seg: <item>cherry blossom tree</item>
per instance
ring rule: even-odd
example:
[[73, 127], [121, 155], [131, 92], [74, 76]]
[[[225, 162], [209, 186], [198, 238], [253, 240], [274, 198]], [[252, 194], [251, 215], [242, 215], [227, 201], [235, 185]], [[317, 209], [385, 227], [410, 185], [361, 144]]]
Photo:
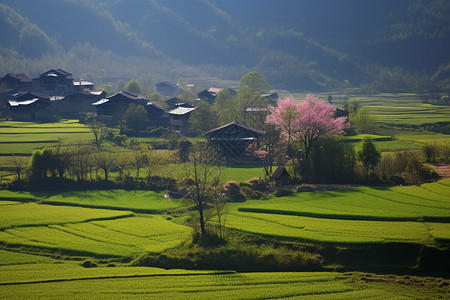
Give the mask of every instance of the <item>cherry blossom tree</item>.
[[346, 117], [335, 118], [336, 108], [319, 100], [311, 94], [307, 94], [306, 99], [302, 101], [289, 97], [278, 101], [278, 107], [269, 107], [269, 114], [266, 119], [266, 123], [274, 125], [281, 130], [282, 135], [287, 141], [287, 153], [293, 160], [295, 155], [293, 149], [295, 145], [302, 149], [302, 157], [297, 153], [297, 158], [303, 168], [309, 158], [313, 144], [320, 138], [335, 135], [342, 135], [345, 129], [350, 126]]

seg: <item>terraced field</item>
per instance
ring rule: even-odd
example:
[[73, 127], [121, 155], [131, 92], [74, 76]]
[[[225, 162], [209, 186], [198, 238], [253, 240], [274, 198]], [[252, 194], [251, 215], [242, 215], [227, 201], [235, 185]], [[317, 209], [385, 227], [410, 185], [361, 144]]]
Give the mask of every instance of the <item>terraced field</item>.
[[[9, 299], [34, 299], [51, 298], [68, 299], [102, 298], [191, 299], [266, 299], [271, 298], [340, 299], [369, 299], [422, 298], [446, 297], [448, 293], [444, 289], [436, 288], [437, 284], [422, 278], [416, 278], [412, 281], [399, 277], [385, 278], [355, 273], [342, 274], [325, 272], [319, 273], [244, 273], [201, 271], [167, 270], [152, 268], [124, 267], [87, 269], [71, 264], [48, 265], [44, 264], [7, 266], [0, 267], [0, 294]], [[366, 278], [374, 280], [369, 282]]]
[[30, 203], [19, 204], [15, 203], [2, 205], [0, 212], [1, 227], [0, 236], [0, 244], [10, 248], [21, 247], [43, 250], [49, 252], [58, 252], [101, 257], [110, 256], [129, 256], [144, 252], [159, 253], [165, 250], [179, 245], [189, 240], [191, 235], [191, 228], [167, 221], [160, 215], [137, 217], [130, 212], [124, 211], [41, 205]]
[[73, 143], [86, 142], [93, 139], [92, 135], [86, 125], [81, 124], [76, 120], [67, 120], [56, 123], [41, 123], [10, 121], [4, 121], [0, 122], [0, 154], [31, 153], [33, 149], [39, 148], [60, 142], [65, 143]]
[[327, 192], [297, 193], [291, 196], [266, 200], [251, 200], [238, 204], [233, 204], [227, 217], [227, 227], [263, 235], [324, 243], [338, 243], [348, 244], [361, 243], [414, 242], [428, 244], [433, 244], [437, 242], [450, 241], [450, 179], [428, 184], [419, 187], [358, 187]]

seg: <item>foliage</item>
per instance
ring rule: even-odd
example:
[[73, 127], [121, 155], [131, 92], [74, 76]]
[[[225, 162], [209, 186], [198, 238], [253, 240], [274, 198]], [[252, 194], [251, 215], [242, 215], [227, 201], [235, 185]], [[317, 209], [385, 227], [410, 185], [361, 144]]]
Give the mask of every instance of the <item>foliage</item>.
[[367, 176], [369, 176], [369, 171], [374, 169], [374, 168], [379, 162], [381, 158], [381, 152], [377, 150], [375, 145], [372, 140], [373, 139], [367, 138], [365, 138], [361, 143], [357, 151], [358, 160], [362, 163], [366, 170]]
[[242, 88], [247, 87], [248, 87], [258, 92], [267, 92], [270, 88], [270, 86], [264, 78], [257, 72], [250, 72], [242, 77], [240, 80], [239, 90], [240, 92]]
[[358, 133], [369, 134], [374, 133], [376, 128], [376, 124], [374, 115], [370, 114], [367, 108], [368, 107], [364, 107], [360, 109], [356, 112], [357, 113], [352, 114], [353, 118], [351, 118], [351, 122], [355, 129]]
[[124, 114], [123, 117], [124, 124], [127, 128], [135, 130], [144, 130], [147, 126], [148, 122], [148, 118], [146, 109], [141, 105], [136, 105], [132, 103], [131, 102]]
[[[311, 153], [313, 146], [319, 138], [335, 135], [342, 135], [345, 128], [349, 127], [345, 117], [335, 118], [334, 116], [336, 108], [321, 101], [309, 93], [304, 101], [299, 101], [293, 98], [286, 98], [278, 101], [278, 107], [269, 106], [269, 114], [267, 117], [266, 122], [275, 126], [280, 129], [283, 136], [287, 141], [287, 149], [286, 153], [293, 159], [296, 157], [304, 169]], [[298, 145], [303, 151], [295, 154], [293, 148]]]
[[98, 149], [99, 149], [102, 142], [106, 137], [108, 133], [108, 130], [106, 126], [102, 123], [95, 120], [93, 120], [88, 123], [89, 130], [92, 132], [93, 136], [94, 134], [95, 143]]
[[203, 135], [205, 132], [217, 127], [218, 125], [218, 117], [215, 110], [207, 102], [201, 101], [196, 106], [196, 110], [194, 110], [189, 118], [190, 130], [196, 135]]
[[167, 105], [163, 98], [158, 92], [154, 92], [148, 96], [149, 102], [153, 103], [154, 104], [158, 105], [164, 108], [168, 107], [167, 106]]
[[345, 142], [342, 138], [332, 137], [321, 139], [313, 146], [310, 163], [309, 172], [305, 174], [305, 177], [324, 182], [352, 182], [355, 178], [355, 174], [356, 154], [352, 144]]
[[141, 84], [135, 79], [131, 79], [124, 87], [123, 89], [126, 91], [136, 94], [140, 95], [144, 92], [143, 91]]

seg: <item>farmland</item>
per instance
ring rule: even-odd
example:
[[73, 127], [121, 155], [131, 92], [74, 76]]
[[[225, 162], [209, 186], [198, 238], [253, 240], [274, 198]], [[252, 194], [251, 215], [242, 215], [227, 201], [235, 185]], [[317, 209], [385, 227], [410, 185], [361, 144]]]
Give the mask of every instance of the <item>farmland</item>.
[[354, 273], [346, 273], [342, 274], [325, 272], [317, 273], [243, 273], [200, 271], [166, 270], [154, 268], [123, 267], [86, 269], [72, 264], [38, 265], [0, 266], [0, 293], [10, 299], [36, 299], [44, 297], [83, 299], [84, 298], [117, 298], [144, 297], [150, 299], [164, 298], [189, 299], [210, 299], [214, 297], [230, 299], [241, 299], [302, 297], [316, 299], [348, 299], [363, 298], [380, 299], [395, 298], [399, 296], [415, 298], [433, 298], [446, 295], [445, 289], [438, 288], [438, 282], [423, 278], [384, 277]]
[[[193, 241], [190, 219], [192, 214], [188, 201], [166, 198], [166, 191], [128, 190], [121, 183], [112, 189], [90, 186], [98, 190], [22, 191], [0, 190], [0, 294], [8, 299], [65, 298], [127, 298], [132, 297], [159, 298], [164, 297], [206, 299], [217, 297], [230, 299], [279, 298], [334, 298], [338, 299], [369, 298], [436, 298], [449, 296], [448, 282], [437, 277], [412, 277], [412, 275], [449, 276], [445, 272], [450, 236], [450, 178], [417, 186], [357, 186], [325, 191], [295, 192], [283, 197], [268, 196], [227, 205], [224, 215], [227, 243], [200, 249]], [[417, 96], [410, 94], [379, 94], [363, 97], [356, 95], [349, 97], [349, 102], [358, 101], [376, 115], [377, 122], [395, 124], [393, 129], [384, 129], [371, 136], [378, 148], [384, 151], [411, 149], [417, 154], [425, 143], [448, 144], [448, 135], [401, 127], [440, 121], [448, 121], [449, 109], [421, 103]], [[9, 155], [30, 155], [34, 149], [57, 145], [94, 145], [93, 136], [87, 127], [74, 120], [64, 120], [58, 123], [43, 124], [7, 121], [0, 121], [0, 165], [10, 164]], [[252, 178], [265, 177], [260, 165], [232, 165], [220, 168], [223, 181], [247, 182]], [[250, 271], [267, 271], [271, 273], [246, 273], [240, 269], [226, 270], [227, 259], [239, 256], [261, 267]], [[161, 176], [185, 177], [185, 164], [170, 162], [154, 172]], [[132, 150], [105, 142], [101, 151], [119, 153]], [[140, 143], [166, 143], [165, 138], [136, 138]], [[356, 146], [366, 135], [356, 135], [343, 138]], [[169, 157], [175, 150], [156, 150], [157, 157]], [[114, 181], [120, 173], [112, 169], [109, 179]], [[126, 173], [136, 177], [136, 170], [129, 168]], [[215, 229], [216, 220], [212, 217], [208, 225]], [[390, 273], [395, 275], [375, 275], [367, 272]], [[335, 97], [337, 105], [342, 105], [339, 95]], [[95, 172], [94, 179], [104, 177], [100, 170], [100, 175]], [[285, 273], [278, 270], [309, 271]], [[145, 177], [147, 170], [141, 170], [141, 178]], [[285, 261], [276, 267], [271, 264]]]

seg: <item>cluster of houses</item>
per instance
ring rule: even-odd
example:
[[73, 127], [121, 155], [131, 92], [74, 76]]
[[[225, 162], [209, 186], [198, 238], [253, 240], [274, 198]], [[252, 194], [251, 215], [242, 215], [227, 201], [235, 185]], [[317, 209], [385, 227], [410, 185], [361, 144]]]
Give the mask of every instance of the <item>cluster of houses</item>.
[[[71, 73], [58, 69], [51, 69], [41, 74], [36, 78], [31, 78], [24, 74], [16, 74], [8, 73], [0, 79], [0, 98], [2, 114], [13, 120], [39, 122], [51, 121], [58, 117], [65, 118], [75, 118], [83, 120], [94, 117], [100, 121], [110, 125], [118, 123], [131, 103], [144, 106], [147, 111], [149, 122], [148, 126], [163, 127], [179, 132], [184, 133], [188, 131], [188, 120], [191, 113], [197, 108], [176, 97], [184, 91], [180, 86], [167, 81], [162, 82], [156, 85], [157, 90], [166, 100], [167, 110], [151, 102], [145, 97], [126, 91], [121, 91], [109, 96], [103, 91], [94, 89], [94, 83], [84, 80], [74, 80]], [[222, 89], [211, 88], [198, 92], [198, 100], [213, 103], [217, 95]], [[236, 95], [236, 91], [228, 88], [230, 95]]]

